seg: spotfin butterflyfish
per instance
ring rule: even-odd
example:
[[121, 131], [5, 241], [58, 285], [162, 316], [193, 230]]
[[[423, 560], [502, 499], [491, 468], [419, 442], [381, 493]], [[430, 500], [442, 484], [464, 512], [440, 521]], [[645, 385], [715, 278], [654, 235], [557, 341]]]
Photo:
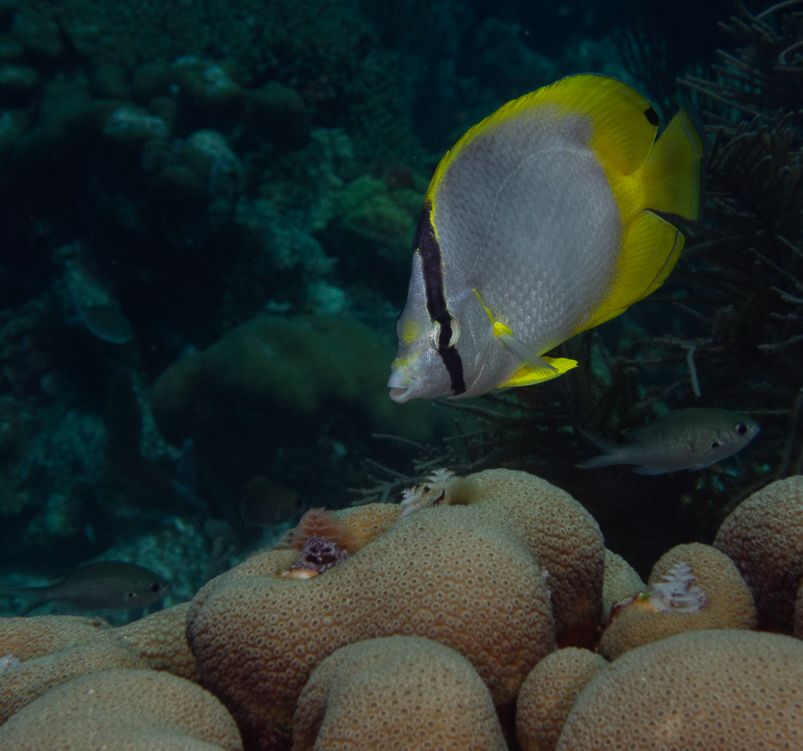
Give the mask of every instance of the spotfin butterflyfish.
[[702, 140], [682, 109], [656, 141], [659, 118], [647, 99], [620, 80], [593, 74], [569, 76], [509, 103], [468, 131], [439, 164], [426, 195], [415, 232], [413, 262], [406, 306], [397, 324], [399, 348], [388, 384], [391, 398], [400, 403], [416, 398], [477, 396], [498, 388], [533, 384], [559, 376], [578, 365], [572, 360], [544, 355], [576, 334], [606, 322], [658, 289], [681, 255], [684, 239], [679, 230], [655, 211], [696, 220], [699, 211]]

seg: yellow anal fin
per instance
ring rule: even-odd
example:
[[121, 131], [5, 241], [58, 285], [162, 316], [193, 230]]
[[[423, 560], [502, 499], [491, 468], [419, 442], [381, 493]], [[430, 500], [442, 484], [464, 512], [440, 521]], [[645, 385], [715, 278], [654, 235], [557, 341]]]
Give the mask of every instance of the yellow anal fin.
[[592, 328], [623, 313], [628, 307], [651, 294], [664, 282], [678, 260], [684, 244], [684, 237], [675, 227], [650, 211], [642, 211], [627, 230], [619, 258], [617, 272], [610, 292], [589, 320], [584, 322], [573, 334]]
[[577, 361], [565, 358], [541, 357], [548, 364], [549, 368], [542, 368], [536, 369], [526, 365], [514, 374], [515, 375], [496, 388], [503, 388], [525, 386], [543, 382], [560, 376], [574, 368], [578, 365]]
[[684, 110], [680, 110], [661, 135], [649, 155], [642, 171], [642, 180], [645, 197], [645, 207], [659, 211], [677, 214], [688, 219], [696, 219], [699, 213], [700, 197], [700, 177], [703, 152], [703, 144], [688, 115]]

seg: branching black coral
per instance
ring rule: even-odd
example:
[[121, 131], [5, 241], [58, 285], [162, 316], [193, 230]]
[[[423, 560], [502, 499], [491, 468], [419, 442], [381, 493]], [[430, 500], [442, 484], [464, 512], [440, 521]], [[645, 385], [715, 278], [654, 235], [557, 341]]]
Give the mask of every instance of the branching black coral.
[[706, 297], [720, 331], [712, 338], [720, 347], [710, 361], [738, 371], [751, 386], [751, 396], [763, 398], [763, 405], [752, 406], [792, 417], [786, 429], [778, 419], [777, 452], [772, 462], [776, 478], [803, 472], [803, 456], [800, 452], [795, 404], [803, 379], [803, 256], [803, 224], [803, 116], [798, 109], [803, 85], [803, 12], [791, 11], [800, 1], [781, 3], [755, 16], [744, 9], [722, 27], [740, 46], [736, 55], [722, 51], [713, 80], [691, 77], [679, 82], [696, 94], [714, 144], [707, 169], [707, 217], [689, 251], [688, 262], [679, 268], [679, 275]]

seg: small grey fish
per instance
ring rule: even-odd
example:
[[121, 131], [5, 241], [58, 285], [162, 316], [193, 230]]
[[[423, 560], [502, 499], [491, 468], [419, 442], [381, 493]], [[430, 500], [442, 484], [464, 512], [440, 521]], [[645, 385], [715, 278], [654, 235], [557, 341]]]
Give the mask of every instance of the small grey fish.
[[147, 607], [165, 597], [171, 589], [170, 583], [147, 568], [125, 562], [104, 562], [90, 564], [74, 569], [52, 579], [53, 583], [48, 586], [10, 589], [2, 593], [7, 595], [36, 598], [35, 602], [22, 611], [24, 615], [45, 603], [53, 601], [64, 602], [83, 610], [128, 610]]
[[624, 444], [613, 443], [585, 430], [578, 430], [604, 453], [577, 466], [588, 469], [623, 464], [639, 465], [632, 470], [637, 474], [653, 475], [682, 470], [692, 471], [705, 468], [740, 451], [756, 436], [761, 428], [753, 419], [745, 415], [721, 409], [701, 408], [689, 408], [676, 411], [644, 427], [626, 432]]

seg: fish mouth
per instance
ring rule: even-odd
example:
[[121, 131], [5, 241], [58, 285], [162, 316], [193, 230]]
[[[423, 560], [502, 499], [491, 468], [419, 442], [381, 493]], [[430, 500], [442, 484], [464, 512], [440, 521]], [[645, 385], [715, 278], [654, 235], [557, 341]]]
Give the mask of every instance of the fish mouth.
[[403, 403], [409, 401], [413, 396], [413, 384], [408, 374], [401, 369], [395, 369], [392, 372], [387, 385], [390, 389], [390, 398], [397, 403]]
[[392, 387], [390, 391], [390, 398], [398, 403], [403, 403], [407, 401], [411, 398], [411, 393], [412, 389], [410, 387], [404, 388]]

